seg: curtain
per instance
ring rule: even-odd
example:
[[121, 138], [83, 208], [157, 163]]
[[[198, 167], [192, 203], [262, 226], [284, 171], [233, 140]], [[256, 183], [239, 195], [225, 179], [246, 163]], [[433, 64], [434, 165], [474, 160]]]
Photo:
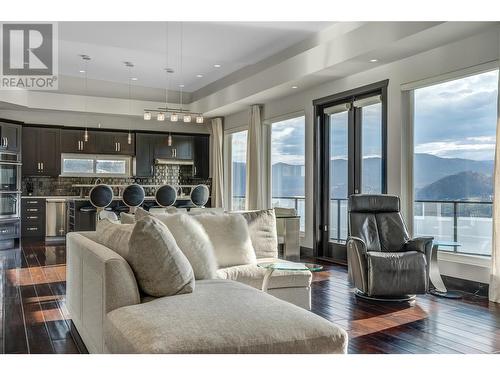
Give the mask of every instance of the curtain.
[[259, 105], [252, 105], [249, 114], [249, 124], [247, 136], [247, 153], [246, 176], [246, 210], [263, 209], [265, 205], [264, 200], [262, 170], [262, 128], [261, 109]]
[[499, 77], [499, 91], [497, 107], [497, 118], [496, 141], [494, 175], [494, 188], [493, 211], [493, 235], [491, 263], [491, 270], [489, 290], [489, 300], [495, 302], [500, 303], [500, 148], [500, 74]]
[[212, 154], [213, 158], [212, 179], [212, 207], [224, 207], [223, 198], [223, 133], [222, 118], [215, 118], [211, 120], [211, 125], [213, 140], [213, 147]]

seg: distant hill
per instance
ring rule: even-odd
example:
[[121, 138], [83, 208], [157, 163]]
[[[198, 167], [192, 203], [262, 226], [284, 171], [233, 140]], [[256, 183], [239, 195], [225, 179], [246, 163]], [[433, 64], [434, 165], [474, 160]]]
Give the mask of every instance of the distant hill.
[[454, 158], [443, 158], [428, 154], [421, 154], [414, 154], [414, 174], [415, 188], [417, 189], [422, 188], [439, 180], [446, 176], [457, 174], [461, 172], [470, 171], [481, 173], [488, 176], [492, 174], [493, 168], [493, 160], [482, 161], [478, 161], [466, 159]]
[[[427, 154], [414, 154], [414, 170], [416, 186], [416, 199], [491, 199], [492, 193], [492, 183], [491, 176], [493, 169], [493, 160], [479, 161], [456, 158], [443, 158]], [[305, 171], [303, 165], [294, 165], [286, 163], [277, 163], [272, 166], [272, 196], [305, 196]], [[363, 159], [363, 192], [378, 192], [381, 184], [380, 170], [381, 166], [381, 158], [371, 157]], [[331, 173], [332, 179], [331, 196], [335, 198], [345, 198], [347, 194], [347, 159], [335, 159], [331, 164]], [[245, 184], [246, 163], [235, 162], [233, 165], [234, 195], [243, 195]]]
[[462, 200], [466, 199], [475, 200], [491, 200], [493, 193], [493, 181], [491, 176], [476, 172], [466, 171], [444, 177], [435, 182], [420, 189], [416, 190], [416, 200]]

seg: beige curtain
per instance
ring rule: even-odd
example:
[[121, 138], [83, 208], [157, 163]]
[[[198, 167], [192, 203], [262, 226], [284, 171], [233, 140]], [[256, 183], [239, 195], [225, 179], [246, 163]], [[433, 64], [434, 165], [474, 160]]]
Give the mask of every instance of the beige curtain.
[[262, 141], [262, 128], [261, 109], [259, 105], [252, 105], [250, 109], [249, 118], [249, 124], [247, 138], [247, 154], [246, 177], [246, 210], [259, 209], [263, 209], [265, 204], [263, 190], [262, 167], [262, 156], [263, 152]]
[[499, 93], [497, 107], [497, 116], [496, 143], [495, 156], [494, 179], [494, 190], [493, 213], [493, 241], [491, 261], [491, 270], [489, 292], [489, 300], [495, 302], [500, 303], [500, 76], [499, 79]]
[[212, 207], [224, 207], [223, 196], [223, 131], [222, 118], [215, 118], [211, 120], [211, 125], [213, 141], [212, 154], [213, 158], [212, 179]]

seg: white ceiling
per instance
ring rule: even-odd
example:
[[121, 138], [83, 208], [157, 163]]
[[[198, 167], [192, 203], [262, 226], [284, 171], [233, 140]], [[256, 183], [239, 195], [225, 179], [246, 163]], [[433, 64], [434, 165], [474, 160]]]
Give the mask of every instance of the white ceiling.
[[[193, 92], [242, 68], [254, 64], [306, 39], [333, 24], [332, 22], [183, 22], [168, 22], [168, 66], [176, 71], [168, 77], [170, 90], [178, 90], [178, 85], [184, 83], [186, 92]], [[87, 70], [89, 79], [127, 84], [128, 71], [122, 62], [131, 60], [135, 65], [131, 75], [139, 79], [133, 85], [152, 88], [166, 88], [166, 75], [163, 70], [167, 66], [166, 57], [167, 23], [155, 22], [59, 22], [59, 74], [66, 76], [82, 77], [83, 64], [79, 55], [86, 54], [92, 58]], [[183, 36], [183, 59], [181, 76], [181, 28]], [[221, 64], [221, 68], [215, 68], [213, 64]], [[195, 76], [202, 73], [202, 79]]]

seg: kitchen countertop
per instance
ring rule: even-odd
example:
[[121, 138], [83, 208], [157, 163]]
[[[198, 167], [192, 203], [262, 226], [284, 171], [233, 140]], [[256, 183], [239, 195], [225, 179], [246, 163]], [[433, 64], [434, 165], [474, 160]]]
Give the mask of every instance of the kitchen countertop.
[[32, 195], [34, 196], [24, 195], [20, 197], [23, 199], [30, 199], [28, 198], [35, 199], [53, 199], [55, 198], [60, 199], [72, 199], [79, 198], [79, 196], [62, 196], [58, 195], [40, 196]]

